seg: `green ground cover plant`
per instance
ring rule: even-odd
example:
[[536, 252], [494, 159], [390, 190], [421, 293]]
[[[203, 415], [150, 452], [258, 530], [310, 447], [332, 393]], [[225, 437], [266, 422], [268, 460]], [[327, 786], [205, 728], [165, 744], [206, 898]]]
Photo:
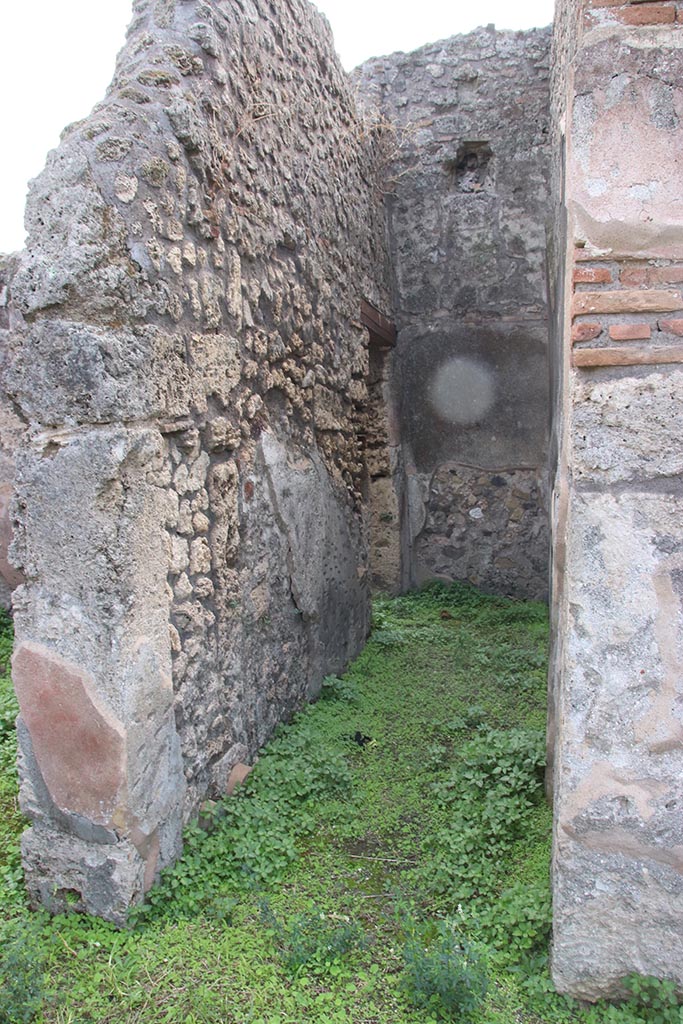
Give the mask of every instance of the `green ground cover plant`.
[[543, 605], [484, 596], [469, 587], [432, 585], [420, 593], [376, 602], [373, 633], [365, 650], [343, 677], [326, 680], [319, 700], [277, 731], [239, 795], [205, 809], [200, 822], [187, 830], [183, 857], [164, 877], [124, 930], [74, 914], [51, 919], [28, 912], [21, 880], [18, 842], [24, 824], [17, 806], [15, 704], [8, 671], [12, 635], [7, 618], [0, 626], [0, 1024], [220, 1024], [434, 1024], [439, 1021], [490, 1024], [682, 1024], [673, 986], [640, 977], [625, 980], [626, 1004], [586, 1008], [554, 994], [548, 975], [550, 812], [543, 795], [547, 620]]

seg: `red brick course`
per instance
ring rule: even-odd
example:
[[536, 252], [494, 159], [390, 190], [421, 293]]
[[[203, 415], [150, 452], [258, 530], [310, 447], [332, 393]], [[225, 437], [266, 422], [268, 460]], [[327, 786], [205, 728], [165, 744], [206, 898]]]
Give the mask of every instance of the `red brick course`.
[[683, 283], [683, 266], [623, 268], [620, 273], [620, 282], [629, 287], [635, 287], [645, 285], [655, 286], [663, 284], [676, 284]]
[[673, 23], [676, 19], [676, 8], [671, 4], [663, 4], [647, 3], [634, 6], [630, 5], [620, 9], [616, 12], [619, 20], [626, 24], [636, 26]]
[[572, 364], [578, 368], [585, 368], [609, 366], [621, 366], [675, 364], [683, 364], [683, 345], [676, 345], [665, 348], [658, 348], [651, 346], [607, 347], [595, 349], [573, 349]]
[[607, 290], [600, 292], [581, 292], [574, 294], [572, 310], [574, 316], [589, 314], [655, 312], [672, 312], [683, 309], [683, 300], [679, 291], [650, 290]]

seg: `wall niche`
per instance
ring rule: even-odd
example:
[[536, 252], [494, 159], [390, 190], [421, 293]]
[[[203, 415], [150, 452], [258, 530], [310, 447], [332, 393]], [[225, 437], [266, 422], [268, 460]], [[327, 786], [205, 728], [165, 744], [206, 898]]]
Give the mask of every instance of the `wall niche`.
[[445, 161], [444, 165], [446, 170], [451, 176], [454, 188], [458, 191], [469, 194], [478, 194], [492, 192], [494, 188], [494, 171], [493, 152], [488, 141], [466, 141], [459, 146], [456, 156]]

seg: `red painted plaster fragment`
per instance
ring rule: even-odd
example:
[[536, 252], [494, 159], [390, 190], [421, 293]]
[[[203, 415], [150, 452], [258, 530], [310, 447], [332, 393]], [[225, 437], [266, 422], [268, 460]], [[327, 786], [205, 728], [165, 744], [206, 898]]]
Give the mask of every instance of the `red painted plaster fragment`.
[[121, 723], [98, 701], [92, 677], [79, 666], [61, 657], [52, 650], [37, 643], [23, 642], [13, 656], [13, 679], [23, 719], [28, 729], [39, 768], [53, 801], [61, 809], [82, 815], [95, 823], [109, 824], [125, 779], [125, 739]]
[[247, 778], [253, 769], [253, 767], [242, 763], [238, 763], [233, 768], [229, 776], [226, 788], [226, 795], [233, 795], [236, 789], [245, 782]]

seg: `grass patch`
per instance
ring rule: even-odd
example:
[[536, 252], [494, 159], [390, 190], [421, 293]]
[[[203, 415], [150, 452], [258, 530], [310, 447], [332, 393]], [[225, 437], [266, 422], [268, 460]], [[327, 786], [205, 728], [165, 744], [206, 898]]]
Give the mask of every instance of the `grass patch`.
[[[342, 679], [327, 679], [320, 700], [276, 733], [239, 795], [214, 807], [211, 831], [189, 828], [182, 859], [161, 881], [125, 931], [75, 914], [51, 919], [28, 914], [19, 877], [18, 837], [23, 825], [16, 805], [14, 702], [7, 673], [0, 680], [0, 974], [10, 995], [0, 1002], [0, 1024], [34, 1020], [52, 1024], [219, 1024], [431, 1024], [443, 1020], [484, 1024], [637, 1024], [661, 1013], [662, 1024], [681, 1021], [670, 991], [641, 979], [628, 1006], [585, 1009], [553, 993], [548, 974], [550, 813], [543, 796], [547, 620], [544, 606], [480, 595], [470, 587], [433, 585], [419, 594], [376, 601], [373, 634], [366, 648]], [[2, 622], [0, 663], [6, 667], [9, 653], [8, 622]]]

